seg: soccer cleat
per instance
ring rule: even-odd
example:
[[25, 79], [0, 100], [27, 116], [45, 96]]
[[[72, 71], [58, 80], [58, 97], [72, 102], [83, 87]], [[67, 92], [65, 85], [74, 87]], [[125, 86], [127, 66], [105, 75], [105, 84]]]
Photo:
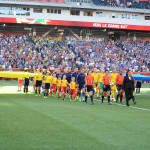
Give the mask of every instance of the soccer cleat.
[[76, 101], [74, 100], [73, 100], [74, 102]]
[[57, 97], [60, 98], [60, 96]]
[[44, 100], [46, 97], [47, 96], [44, 96]]
[[64, 97], [63, 100], [65, 100]]
[[28, 93], [29, 92], [25, 93], [28, 94]]
[[79, 99], [78, 95], [77, 97], [76, 95], [76, 99]]
[[83, 101], [81, 100], [83, 99], [79, 99], [79, 102]]
[[91, 104], [94, 105], [94, 102]]
[[39, 96], [37, 94], [34, 96]]
[[136, 104], [136, 102], [132, 103], [135, 104]]
[[72, 100], [73, 99], [70, 99], [70, 103]]
[[114, 99], [113, 97], [113, 101], [116, 101], [115, 97]]
[[37, 96], [42, 96], [40, 94]]
[[82, 101], [85, 102], [85, 100]]

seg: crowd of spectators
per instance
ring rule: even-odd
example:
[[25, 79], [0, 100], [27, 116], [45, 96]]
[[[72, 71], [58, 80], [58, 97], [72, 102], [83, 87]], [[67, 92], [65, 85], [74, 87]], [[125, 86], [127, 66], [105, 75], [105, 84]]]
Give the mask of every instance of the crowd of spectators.
[[18, 68], [22, 69], [26, 67], [30, 69], [42, 68], [46, 68], [53, 69], [57, 67], [61, 69], [70, 68], [74, 69], [75, 67], [84, 68], [88, 68], [92, 69], [96, 67], [96, 68], [101, 69], [102, 67], [106, 68], [110, 70], [114, 67], [118, 70], [122, 69], [127, 70], [128, 68], [133, 71], [137, 71], [139, 70], [143, 72], [148, 72], [150, 65], [150, 43], [142, 41], [135, 42], [133, 41], [115, 41], [109, 40], [99, 41], [95, 40], [91, 41], [86, 41], [68, 40], [64, 38], [60, 38], [36, 36], [35, 37], [26, 35], [3, 35], [0, 39], [0, 68], [4, 68], [6, 70], [10, 70], [13, 68]]
[[130, 8], [147, 9], [150, 9], [150, 5], [149, 1], [145, 1], [133, 0], [92, 0], [95, 5], [101, 5], [115, 7]]

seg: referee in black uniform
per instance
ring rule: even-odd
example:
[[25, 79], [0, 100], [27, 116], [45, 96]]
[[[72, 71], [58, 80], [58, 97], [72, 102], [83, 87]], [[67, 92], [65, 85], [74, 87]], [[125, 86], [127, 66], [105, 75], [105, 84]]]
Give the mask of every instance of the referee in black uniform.
[[125, 90], [126, 102], [126, 104], [129, 108], [129, 100], [132, 99], [133, 99], [133, 92], [135, 89], [134, 82], [134, 78], [132, 76], [132, 72], [129, 70], [128, 70], [125, 77], [124, 78], [123, 82], [122, 89]]

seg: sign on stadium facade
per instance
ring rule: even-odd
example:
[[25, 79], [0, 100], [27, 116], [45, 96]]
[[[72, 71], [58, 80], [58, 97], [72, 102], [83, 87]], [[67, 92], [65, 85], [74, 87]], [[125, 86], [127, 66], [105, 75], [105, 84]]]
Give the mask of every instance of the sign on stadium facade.
[[119, 29], [132, 30], [133, 30], [150, 31], [150, 26], [135, 25], [121, 24], [105, 23], [93, 22], [89, 22], [73, 21], [66, 21], [58, 20], [42, 19], [35, 19], [19, 18], [12, 18], [0, 17], [0, 22], [3, 23], [13, 23], [30, 24], [36, 24], [53, 25], [70, 26], [75, 26], [88, 27], [105, 28]]

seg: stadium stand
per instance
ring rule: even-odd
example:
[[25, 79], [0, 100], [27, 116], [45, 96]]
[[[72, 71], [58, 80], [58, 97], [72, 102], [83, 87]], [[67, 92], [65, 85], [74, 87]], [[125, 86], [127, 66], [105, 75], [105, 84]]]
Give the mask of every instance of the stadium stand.
[[150, 45], [148, 42], [140, 41], [135, 42], [133, 41], [116, 41], [108, 40], [100, 41], [94, 40], [90, 41], [86, 41], [68, 40], [64, 38], [56, 38], [47, 36], [47, 37], [38, 36], [34, 37], [26, 35], [4, 35], [0, 39], [0, 68], [4, 68], [6, 70], [10, 70], [13, 68], [23, 68], [27, 67], [30, 69], [42, 68], [46, 66], [47, 68], [52, 69], [58, 67], [62, 69], [70, 67], [73, 69], [76, 67], [82, 68], [80, 67], [88, 68], [92, 69], [96, 67], [99, 69], [102, 67], [106, 68], [110, 70], [115, 66], [118, 70], [122, 69], [126, 70], [129, 68], [134, 72], [140, 70], [143, 72], [149, 72], [150, 56]]

